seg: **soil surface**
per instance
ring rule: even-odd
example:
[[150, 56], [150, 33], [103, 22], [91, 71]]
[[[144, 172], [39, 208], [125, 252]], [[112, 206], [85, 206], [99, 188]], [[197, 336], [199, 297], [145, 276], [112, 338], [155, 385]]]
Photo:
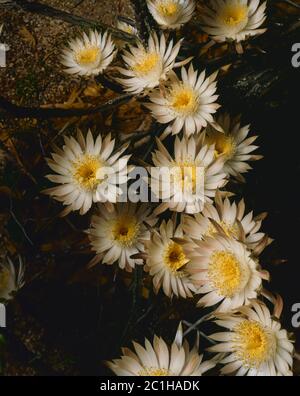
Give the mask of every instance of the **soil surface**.
[[[0, 10], [0, 25], [4, 24], [3, 30], [0, 40], [10, 47], [7, 57], [7, 67], [0, 70], [1, 91], [4, 95], [17, 103], [32, 105], [38, 105], [63, 102], [67, 97], [69, 93], [79, 80], [65, 74], [59, 61], [61, 50], [71, 37], [81, 32], [80, 27], [75, 27], [67, 23], [46, 16], [30, 13], [14, 8], [9, 9], [2, 6]], [[118, 15], [132, 16], [132, 10], [127, 0], [49, 0], [40, 2], [64, 11], [101, 22], [112, 26], [116, 24], [116, 19]]]

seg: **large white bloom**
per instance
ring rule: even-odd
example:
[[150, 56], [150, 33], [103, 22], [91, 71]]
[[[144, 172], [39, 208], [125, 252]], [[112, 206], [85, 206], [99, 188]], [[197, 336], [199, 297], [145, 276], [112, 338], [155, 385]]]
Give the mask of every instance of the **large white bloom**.
[[263, 233], [259, 231], [266, 214], [264, 213], [253, 218], [253, 212], [245, 213], [245, 203], [243, 198], [237, 205], [235, 201], [231, 203], [227, 197], [222, 199], [221, 194], [217, 192], [215, 200], [215, 204], [207, 203], [204, 207], [202, 213], [195, 214], [194, 216], [184, 215], [182, 221], [184, 232], [192, 238], [197, 240], [201, 240], [208, 236], [212, 237], [217, 236], [220, 230], [215, 224], [216, 222], [228, 237], [236, 238], [245, 243], [250, 250], [270, 244], [273, 240], [269, 238]]
[[263, 275], [258, 271], [258, 263], [251, 256], [245, 245], [233, 239], [221, 236], [213, 238], [209, 237], [202, 241], [194, 241], [187, 244], [184, 250], [191, 260], [186, 267], [187, 272], [191, 272], [193, 282], [200, 287], [197, 292], [205, 295], [199, 300], [198, 305], [208, 307], [221, 303], [215, 310], [219, 312], [226, 312], [239, 307], [245, 304], [249, 304], [250, 299], [256, 298], [262, 283], [262, 279]]
[[12, 261], [8, 258], [4, 261], [0, 263], [0, 300], [9, 300], [13, 298], [13, 294], [23, 287], [25, 282], [24, 281], [24, 267], [21, 259], [19, 256], [19, 265], [17, 271]]
[[73, 40], [69, 43], [68, 48], [64, 49], [62, 59], [62, 64], [67, 67], [66, 72], [70, 74], [75, 74], [83, 76], [97, 75], [103, 72], [111, 63], [116, 53], [114, 44], [110, 36], [106, 31], [103, 35], [95, 31], [90, 30], [88, 35], [84, 32], [82, 38], [78, 38]]
[[130, 271], [137, 265], [143, 264], [143, 260], [138, 258], [132, 258], [132, 256], [144, 251], [144, 242], [150, 239], [150, 233], [149, 228], [155, 225], [157, 220], [151, 213], [151, 208], [146, 204], [139, 205], [128, 203], [119, 203], [114, 206], [112, 210], [108, 210], [104, 205], [98, 205], [99, 214], [93, 216], [90, 230], [88, 232], [92, 247], [92, 249], [96, 252], [96, 256], [92, 263], [92, 265], [102, 261], [103, 264], [111, 264], [118, 262], [119, 267]]
[[271, 316], [271, 314], [267, 307], [261, 301], [253, 301], [252, 307], [243, 307], [238, 312], [226, 315], [221, 315], [217, 317], [216, 323], [229, 330], [209, 336], [220, 343], [209, 348], [210, 351], [226, 353], [228, 354], [221, 362], [224, 366], [221, 371], [222, 374], [234, 374], [238, 376], [292, 376], [292, 370], [293, 360], [292, 356], [294, 347], [288, 337], [287, 331], [281, 328], [281, 324]]
[[193, 14], [195, 10], [195, 4], [194, 0], [147, 0], [147, 4], [150, 12], [157, 23], [164, 29], [179, 29], [182, 25], [186, 23], [191, 19]]
[[124, 147], [112, 155], [115, 145], [115, 140], [112, 140], [110, 134], [103, 139], [100, 134], [95, 141], [90, 130], [85, 140], [81, 132], [79, 132], [77, 141], [72, 137], [64, 136], [65, 144], [62, 149], [55, 147], [55, 152], [51, 154], [52, 159], [47, 159], [48, 166], [58, 174], [46, 176], [49, 180], [60, 185], [44, 191], [67, 206], [63, 214], [64, 215], [72, 211], [80, 210], [80, 214], [85, 214], [91, 207], [93, 202], [108, 202], [115, 203], [122, 192], [121, 186], [127, 182], [129, 169], [127, 165], [130, 155], [120, 157], [127, 147]]
[[212, 126], [209, 125], [204, 132], [206, 135], [206, 143], [215, 145], [215, 157], [223, 156], [225, 160], [224, 171], [233, 176], [239, 180], [244, 182], [245, 180], [241, 173], [245, 173], [252, 168], [247, 162], [261, 159], [263, 156], [250, 154], [259, 147], [253, 144], [258, 136], [248, 137], [251, 125], [241, 126], [240, 117], [231, 118], [229, 114], [221, 114], [216, 120], [218, 125], [223, 129], [224, 133], [221, 133]]
[[151, 188], [156, 197], [160, 198], [162, 202], [157, 211], [157, 212], [169, 209], [173, 211], [189, 213], [192, 214], [201, 212], [205, 202], [211, 202], [211, 199], [215, 197], [216, 190], [226, 184], [226, 175], [223, 171], [223, 162], [222, 158], [214, 160], [214, 150], [213, 146], [203, 145], [201, 140], [191, 136], [190, 138], [184, 137], [181, 140], [176, 136], [174, 147], [174, 157], [171, 156], [168, 151], [161, 142], [157, 139], [158, 149], [152, 155], [152, 159], [155, 167], [151, 169]]
[[212, 124], [221, 131], [216, 124], [212, 115], [215, 113], [220, 106], [215, 102], [219, 96], [215, 95], [217, 85], [216, 80], [217, 72], [206, 78], [205, 70], [199, 74], [194, 70], [191, 64], [188, 71], [183, 67], [181, 70], [181, 80], [177, 77], [175, 73], [171, 73], [170, 78], [163, 88], [158, 89], [152, 92], [149, 96], [151, 103], [146, 103], [146, 107], [150, 109], [153, 116], [159, 123], [166, 124], [170, 124], [170, 130], [172, 134], [178, 134], [182, 129], [187, 136], [199, 132], [209, 124]]
[[146, 89], [151, 89], [159, 85], [161, 81], [166, 80], [170, 72], [173, 68], [181, 65], [189, 60], [179, 63], [175, 63], [175, 61], [180, 49], [181, 41], [178, 42], [174, 47], [172, 39], [167, 46], [165, 37], [162, 33], [159, 39], [156, 34], [152, 34], [149, 38], [147, 49], [140, 42], [135, 46], [129, 46], [129, 49], [124, 51], [122, 56], [127, 68], [116, 68], [127, 78], [117, 78], [116, 80], [123, 85], [128, 92], [139, 93]]
[[191, 297], [196, 290], [191, 280], [191, 276], [184, 270], [189, 260], [185, 254], [182, 245], [173, 239], [184, 237], [180, 224], [177, 228], [172, 219], [167, 222], [163, 221], [158, 231], [155, 230], [152, 234], [151, 240], [145, 244], [145, 252], [147, 256], [145, 270], [147, 270], [153, 278], [154, 291], [157, 293], [162, 287], [165, 294], [169, 297], [175, 296], [184, 298]]
[[199, 355], [199, 339], [191, 350], [186, 340], [183, 341], [182, 325], [180, 324], [174, 340], [170, 348], [161, 337], [154, 336], [153, 344], [146, 339], [144, 347], [133, 341], [134, 351], [127, 348], [122, 349], [123, 355], [120, 359], [116, 359], [108, 363], [109, 368], [118, 376], [200, 376], [207, 371], [215, 366], [215, 361], [202, 362], [203, 355]]
[[266, 1], [260, 5], [260, 0], [210, 0], [204, 10], [201, 18], [202, 28], [207, 33], [217, 42], [222, 42], [228, 40], [233, 40], [239, 42], [244, 40], [250, 37], [264, 33], [267, 29], [258, 29], [262, 25], [266, 18], [265, 12], [266, 8]]

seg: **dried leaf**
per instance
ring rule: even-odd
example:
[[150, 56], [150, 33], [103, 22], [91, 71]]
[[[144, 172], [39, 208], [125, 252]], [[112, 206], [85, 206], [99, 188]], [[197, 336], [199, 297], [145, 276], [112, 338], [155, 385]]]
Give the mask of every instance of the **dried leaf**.
[[36, 47], [36, 40], [34, 36], [32, 34], [27, 28], [26, 26], [22, 26], [19, 30], [19, 33], [23, 39], [25, 41], [31, 46], [34, 48]]

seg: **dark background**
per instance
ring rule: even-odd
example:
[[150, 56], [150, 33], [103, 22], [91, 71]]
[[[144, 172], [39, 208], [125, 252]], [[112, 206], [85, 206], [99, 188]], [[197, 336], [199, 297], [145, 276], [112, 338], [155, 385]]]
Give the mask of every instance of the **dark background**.
[[[40, 195], [40, 190], [46, 186], [43, 176], [49, 171], [42, 160], [32, 167], [31, 172], [38, 181], [38, 185], [31, 184], [14, 165], [9, 164], [3, 183], [20, 192], [19, 196], [1, 197], [1, 212], [13, 211], [26, 227], [27, 233], [32, 240], [32, 244], [26, 239], [13, 219], [9, 219], [7, 227], [9, 234], [21, 248], [30, 280], [8, 307], [8, 328], [4, 331], [5, 343], [2, 347], [3, 355], [3, 374], [8, 375], [98, 375], [107, 373], [103, 361], [119, 355], [121, 346], [130, 344], [132, 338], [142, 342], [145, 337], [152, 338], [154, 333], [161, 334], [170, 342], [181, 317], [191, 322], [198, 320], [200, 313], [190, 302], [176, 300], [172, 302], [161, 294], [146, 299], [142, 289], [141, 270], [130, 276], [110, 267], [100, 267], [86, 274], [85, 266], [91, 257], [87, 241], [81, 232], [89, 226], [89, 219], [71, 215], [65, 221], [58, 217], [59, 205]], [[299, 127], [300, 69], [291, 67], [292, 45], [300, 40], [299, 26], [288, 32], [288, 28], [295, 23], [295, 15], [283, 17], [271, 12], [269, 32], [254, 42], [255, 49], [234, 60], [235, 67], [227, 74], [220, 76], [219, 91], [223, 109], [233, 114], [243, 113], [243, 123], [252, 123], [251, 133], [258, 134], [259, 153], [266, 158], [253, 164], [253, 169], [246, 177], [247, 183], [241, 186], [232, 185], [238, 196], [244, 196], [248, 209], [253, 209], [256, 214], [266, 211], [270, 214], [263, 224], [263, 230], [276, 240], [261, 256], [261, 265], [271, 272], [271, 284], [266, 287], [282, 295], [284, 302], [283, 325], [298, 336], [297, 346], [299, 350], [299, 331], [291, 327], [291, 306], [300, 301], [299, 219], [300, 133]], [[36, 134], [16, 135], [22, 141], [24, 157], [40, 151], [40, 141]], [[215, 70], [217, 63], [200, 61], [197, 66]], [[51, 124], [41, 126], [51, 132]], [[51, 250], [44, 246], [52, 240]], [[151, 289], [148, 277], [144, 282]], [[260, 50], [265, 50], [267, 54], [260, 54]], [[212, 330], [207, 327], [207, 335]]]

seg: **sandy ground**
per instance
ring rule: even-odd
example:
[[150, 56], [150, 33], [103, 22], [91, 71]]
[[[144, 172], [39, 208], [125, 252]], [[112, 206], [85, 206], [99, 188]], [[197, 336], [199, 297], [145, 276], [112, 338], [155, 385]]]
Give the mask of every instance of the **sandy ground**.
[[[74, 83], [74, 79], [64, 73], [59, 61], [61, 49], [70, 37], [80, 32], [80, 27], [75, 27], [62, 21], [12, 8], [1, 6], [0, 11], [0, 24], [4, 24], [0, 42], [8, 44], [10, 49], [7, 55], [7, 67], [0, 70], [0, 77], [1, 93], [15, 102], [30, 105], [57, 103], [67, 97]], [[132, 11], [127, 0], [48, 0], [41, 2], [68, 12], [100, 21], [107, 24], [115, 24], [117, 14], [130, 15]]]

